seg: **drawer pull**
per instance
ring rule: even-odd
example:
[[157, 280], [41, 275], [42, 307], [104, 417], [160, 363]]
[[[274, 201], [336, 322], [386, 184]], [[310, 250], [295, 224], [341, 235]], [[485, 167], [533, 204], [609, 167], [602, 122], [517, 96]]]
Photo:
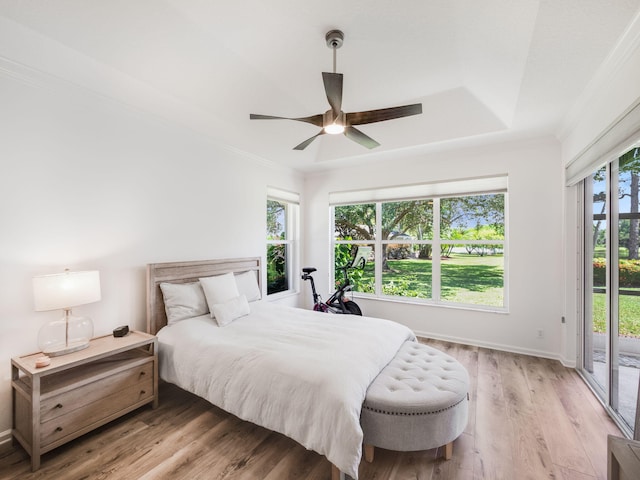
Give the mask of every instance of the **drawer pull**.
[[63, 408], [63, 405], [59, 403], [53, 407], [57, 409]]
[[55, 432], [60, 432], [64, 429], [62, 427], [58, 426], [55, 430]]
[[145, 375], [147, 373], [143, 371], [139, 373], [141, 374], [140, 375], [141, 377]]
[[146, 391], [145, 390], [141, 390], [140, 393], [140, 395], [142, 395], [146, 394]]

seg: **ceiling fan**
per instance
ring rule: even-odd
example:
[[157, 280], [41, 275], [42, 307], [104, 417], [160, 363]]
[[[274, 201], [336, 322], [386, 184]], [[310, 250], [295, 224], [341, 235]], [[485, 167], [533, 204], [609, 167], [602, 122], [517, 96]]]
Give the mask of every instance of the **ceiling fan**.
[[422, 103], [360, 112], [344, 113], [342, 108], [343, 75], [336, 72], [336, 50], [342, 46], [344, 38], [343, 32], [339, 30], [330, 30], [325, 37], [327, 46], [333, 50], [333, 73], [322, 72], [324, 87], [329, 104], [331, 108], [324, 113], [305, 117], [294, 118], [255, 114], [250, 114], [250, 119], [260, 119], [265, 120], [282, 119], [293, 120], [312, 124], [321, 128], [320, 132], [296, 146], [293, 150], [303, 150], [313, 142], [318, 136], [326, 134], [338, 134], [342, 133], [348, 138], [367, 148], [371, 149], [380, 145], [379, 143], [353, 126], [384, 121], [418, 114], [422, 114]]

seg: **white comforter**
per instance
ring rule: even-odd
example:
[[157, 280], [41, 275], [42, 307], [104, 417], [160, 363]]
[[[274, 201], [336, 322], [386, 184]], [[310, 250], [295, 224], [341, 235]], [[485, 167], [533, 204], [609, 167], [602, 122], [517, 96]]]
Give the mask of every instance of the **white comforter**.
[[357, 478], [363, 435], [359, 421], [361, 408], [368, 386], [394, 356], [403, 342], [416, 338], [409, 329], [396, 323], [376, 318], [325, 314], [262, 302], [251, 303], [251, 314], [241, 318], [224, 327], [218, 327], [213, 320], [205, 316], [188, 319], [164, 328], [158, 333], [161, 378], [206, 399], [213, 404], [241, 418], [286, 435], [306, 447], [326, 456], [331, 463], [353, 478]]

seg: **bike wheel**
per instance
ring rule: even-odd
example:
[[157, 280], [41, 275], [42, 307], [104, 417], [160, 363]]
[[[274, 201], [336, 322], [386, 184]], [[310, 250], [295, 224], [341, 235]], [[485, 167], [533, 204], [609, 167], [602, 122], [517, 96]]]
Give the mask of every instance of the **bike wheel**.
[[360, 308], [356, 303], [352, 301], [349, 301], [344, 304], [349, 313], [349, 314], [362, 316], [362, 312]]

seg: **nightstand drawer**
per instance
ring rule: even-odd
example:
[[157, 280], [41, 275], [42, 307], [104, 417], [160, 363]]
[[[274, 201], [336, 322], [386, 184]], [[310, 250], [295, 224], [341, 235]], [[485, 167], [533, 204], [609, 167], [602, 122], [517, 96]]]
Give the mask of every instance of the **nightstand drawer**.
[[128, 369], [94, 382], [89, 383], [77, 389], [68, 391], [42, 400], [41, 405], [41, 422], [43, 423], [76, 410], [107, 396], [125, 389], [131, 386], [139, 384], [153, 378], [153, 360], [149, 359], [147, 363]]
[[95, 423], [101, 423], [106, 418], [115, 415], [119, 412], [139, 403], [152, 398], [154, 394], [153, 377], [107, 396], [103, 396], [98, 400], [42, 423], [40, 437], [42, 448], [46, 448], [48, 445], [86, 428]]

